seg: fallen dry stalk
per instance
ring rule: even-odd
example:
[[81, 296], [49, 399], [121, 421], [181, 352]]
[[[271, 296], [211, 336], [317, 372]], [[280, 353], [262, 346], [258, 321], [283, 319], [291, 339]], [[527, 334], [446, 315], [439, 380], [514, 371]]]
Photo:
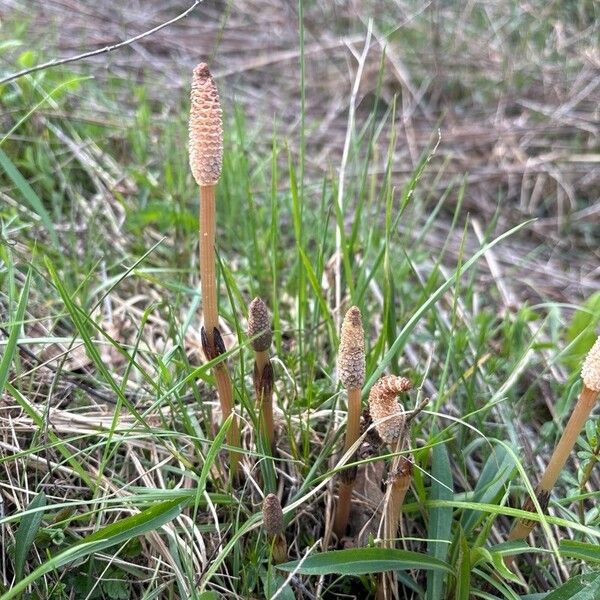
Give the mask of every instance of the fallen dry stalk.
[[[535, 489], [535, 494], [541, 509], [545, 513], [549, 502], [550, 494], [566, 462], [576, 443], [577, 439], [597, 401], [600, 394], [600, 336], [586, 357], [582, 370], [583, 387], [576, 404], [543, 475]], [[532, 532], [536, 525], [536, 521], [526, 518], [518, 520], [508, 537], [508, 541], [512, 541], [524, 539]], [[523, 510], [530, 512], [535, 512], [535, 507], [532, 499], [528, 497], [523, 506]], [[514, 562], [514, 556], [508, 556], [505, 563], [510, 567]]]
[[[202, 292], [203, 310], [202, 345], [207, 360], [213, 360], [226, 351], [218, 326], [217, 286], [215, 249], [216, 215], [215, 189], [221, 174], [223, 149], [222, 132], [222, 112], [217, 88], [206, 64], [201, 62], [193, 71], [189, 128], [189, 155], [191, 171], [200, 189], [200, 276]], [[233, 389], [226, 362], [223, 361], [214, 366], [213, 371], [224, 421], [233, 411]], [[227, 435], [228, 446], [240, 447], [240, 438], [238, 422], [234, 419]], [[237, 473], [239, 454], [232, 451], [230, 455], [230, 468], [232, 476]]]
[[257, 297], [250, 303], [247, 333], [255, 353], [254, 375], [254, 384], [256, 396], [259, 407], [260, 433], [267, 440], [272, 451], [275, 443], [275, 434], [273, 412], [273, 370], [268, 351], [272, 341], [272, 333], [270, 317], [267, 307], [263, 300]]
[[[348, 407], [345, 442], [343, 452], [347, 452], [360, 437], [361, 390], [364, 383], [365, 373], [365, 339], [360, 310], [354, 305], [347, 312], [341, 327], [340, 342], [337, 367], [340, 380], [347, 392], [348, 402]], [[357, 472], [356, 468], [342, 470], [338, 494], [338, 499], [334, 521], [334, 531], [338, 539], [342, 538], [346, 529], [351, 509], [352, 494]]]

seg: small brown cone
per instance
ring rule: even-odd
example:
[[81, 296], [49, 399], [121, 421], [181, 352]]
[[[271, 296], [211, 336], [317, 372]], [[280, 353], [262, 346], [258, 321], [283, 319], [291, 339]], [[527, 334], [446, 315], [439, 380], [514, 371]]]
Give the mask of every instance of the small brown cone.
[[265, 497], [262, 505], [264, 525], [267, 535], [272, 536], [282, 534], [284, 530], [284, 518], [282, 508], [278, 498], [275, 494], [270, 494]]
[[271, 545], [272, 551], [273, 562], [277, 564], [284, 562], [287, 558], [287, 545], [284, 533], [285, 523], [282, 508], [278, 498], [275, 494], [268, 494], [265, 498], [262, 504], [264, 528]]
[[199, 186], [209, 186], [217, 184], [221, 174], [223, 151], [222, 113], [218, 91], [208, 67], [205, 63], [199, 63], [193, 72], [190, 100], [191, 102], [189, 124], [189, 161], [193, 176]]
[[272, 334], [271, 321], [268, 309], [264, 301], [257, 296], [249, 305], [249, 312], [247, 330], [247, 334], [251, 341], [252, 346], [255, 352], [263, 352], [268, 350], [272, 341]]
[[339, 378], [345, 389], [361, 389], [364, 383], [365, 375], [365, 338], [360, 309], [353, 305], [347, 312], [344, 318], [341, 329], [339, 350], [337, 364]]
[[398, 395], [411, 389], [413, 384], [406, 378], [388, 375], [382, 377], [372, 386], [369, 396], [369, 410], [377, 431], [384, 442], [391, 446], [396, 447], [404, 432], [406, 419], [404, 410], [397, 400]]

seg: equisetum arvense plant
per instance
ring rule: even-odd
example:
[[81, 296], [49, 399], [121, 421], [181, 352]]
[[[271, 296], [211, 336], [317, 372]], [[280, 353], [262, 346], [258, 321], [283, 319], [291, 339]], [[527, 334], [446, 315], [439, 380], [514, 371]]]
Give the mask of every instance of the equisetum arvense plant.
[[[535, 490], [535, 494], [541, 509], [545, 513], [548, 506], [551, 491], [576, 443], [578, 437], [598, 400], [600, 393], [600, 336], [587, 355], [582, 368], [581, 375], [583, 382], [583, 386], [570, 418], [543, 474]], [[525, 539], [535, 528], [536, 521], [529, 519], [519, 519], [508, 536], [509, 541]], [[523, 510], [530, 512], [535, 512], [536, 508], [531, 498], [528, 497], [523, 506]], [[506, 559], [507, 565], [511, 566], [515, 558], [511, 556]]]
[[[353, 446], [360, 436], [361, 392], [365, 377], [365, 339], [360, 310], [355, 305], [347, 311], [341, 327], [339, 351], [337, 361], [338, 376], [347, 393], [348, 408], [345, 441], [343, 450], [344, 454]], [[339, 540], [344, 536], [351, 508], [352, 493], [357, 472], [356, 468], [350, 468], [342, 471], [340, 475], [340, 482], [334, 524], [334, 530]]]
[[[393, 453], [397, 453], [403, 450], [406, 439], [407, 418], [403, 408], [397, 399], [398, 395], [411, 389], [412, 385], [408, 378], [393, 376], [383, 376], [372, 387], [369, 396], [369, 410], [375, 426], [383, 442], [387, 444]], [[389, 472], [385, 501], [384, 530], [384, 546], [393, 548], [398, 527], [403, 503], [410, 484], [412, 472], [412, 464], [409, 458], [403, 455], [396, 455], [393, 460]]]
[[274, 494], [269, 494], [264, 499], [262, 507], [264, 528], [271, 548], [272, 560], [275, 564], [285, 562], [287, 558], [287, 544], [284, 532], [285, 528], [283, 511], [278, 497]]
[[[219, 328], [218, 317], [216, 265], [215, 248], [216, 214], [215, 189], [221, 175], [223, 151], [222, 113], [218, 91], [208, 67], [205, 63], [200, 63], [193, 71], [189, 125], [189, 158], [192, 174], [200, 189], [200, 245], [200, 272], [203, 312], [202, 343], [206, 358], [211, 361], [226, 351]], [[220, 361], [213, 370], [223, 417], [225, 420], [233, 411], [233, 396], [232, 385], [225, 361]], [[227, 435], [228, 446], [240, 447], [239, 423], [234, 418]], [[230, 468], [232, 476], [237, 473], [239, 454], [232, 452], [230, 456]]]
[[247, 334], [250, 339], [255, 355], [254, 372], [253, 372], [255, 392], [259, 410], [260, 433], [268, 441], [269, 447], [273, 449], [275, 438], [272, 397], [273, 393], [273, 371], [269, 355], [269, 350], [272, 340], [271, 320], [267, 306], [262, 299], [257, 297], [250, 303], [247, 330]]

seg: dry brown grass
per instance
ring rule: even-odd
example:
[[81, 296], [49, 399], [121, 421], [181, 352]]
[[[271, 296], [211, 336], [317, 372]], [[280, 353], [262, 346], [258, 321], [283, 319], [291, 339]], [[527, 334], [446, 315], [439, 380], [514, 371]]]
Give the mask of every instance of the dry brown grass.
[[[375, 17], [374, 38], [365, 66], [357, 100], [357, 114], [372, 110], [382, 53], [385, 48], [381, 111], [391, 106], [393, 96], [398, 95], [394, 180], [400, 183], [412, 173], [423, 150], [431, 146], [432, 134], [438, 127], [442, 137], [431, 171], [431, 194], [441, 192], [454, 177], [469, 182], [463, 206], [486, 224], [503, 198], [499, 219], [502, 228], [531, 217], [539, 218], [527, 234], [504, 245], [496, 257], [500, 266], [519, 279], [510, 299], [573, 301], [598, 288], [600, 273], [592, 261], [579, 262], [586, 254], [597, 257], [597, 237], [591, 225], [599, 216], [600, 171], [598, 109], [600, 94], [600, 55], [597, 48], [598, 24], [594, 19], [593, 3], [549, 6], [542, 2], [525, 3], [516, 11], [507, 3], [442, 6], [434, 1], [416, 11], [409, 2], [393, 1], [336, 5], [319, 1], [305, 11], [307, 110], [314, 122], [322, 123], [307, 136], [307, 173], [318, 175], [338, 163], [345, 134], [353, 58], [364, 40], [367, 17]], [[204, 3], [188, 18], [117, 54], [96, 59], [95, 75], [101, 79], [108, 73], [130, 78], [143, 75], [162, 103], [174, 107], [187, 83], [187, 75], [199, 59], [210, 58], [217, 79], [225, 78], [251, 123], [269, 131], [273, 118], [291, 137], [298, 137], [300, 98], [298, 86], [298, 20], [295, 4], [243, 1], [228, 13], [225, 3]], [[84, 6], [68, 0], [51, 0], [26, 9], [46, 46], [46, 57], [61, 56], [104, 45], [173, 17], [177, 10], [155, 1], [117, 4], [103, 1]], [[433, 250], [446, 240], [446, 223], [441, 219], [430, 236]], [[4, 11], [25, 12], [19, 2], [2, 0]], [[387, 126], [378, 141], [380, 159], [386, 156]], [[79, 116], [91, 114], [82, 104]], [[46, 37], [48, 28], [56, 33]]]

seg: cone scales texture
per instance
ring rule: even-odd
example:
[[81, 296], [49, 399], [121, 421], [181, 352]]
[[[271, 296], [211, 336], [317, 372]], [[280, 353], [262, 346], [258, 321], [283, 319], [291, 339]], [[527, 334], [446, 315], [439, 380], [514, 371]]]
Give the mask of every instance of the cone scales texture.
[[276, 536], [282, 534], [284, 530], [284, 519], [281, 505], [277, 496], [273, 494], [269, 494], [264, 499], [262, 508], [264, 525], [266, 533], [270, 536]]
[[400, 393], [410, 390], [412, 385], [408, 378], [392, 376], [384, 376], [377, 381], [371, 389], [369, 396], [369, 410], [378, 432], [383, 441], [391, 446], [397, 443], [403, 433], [405, 422], [405, 416], [403, 408], [398, 402], [396, 398]]
[[339, 377], [345, 389], [361, 389], [364, 383], [365, 375], [365, 354], [364, 333], [360, 311], [355, 305], [348, 310], [343, 321], [341, 330], [339, 351], [337, 364]]
[[587, 355], [583, 365], [581, 374], [585, 387], [596, 392], [600, 392], [600, 338], [599, 336], [594, 345]]
[[263, 352], [269, 349], [272, 341], [272, 335], [270, 317], [266, 304], [262, 299], [257, 297], [253, 300], [249, 306], [249, 313], [247, 329], [248, 337], [252, 339], [252, 347], [257, 352]]
[[189, 126], [189, 157], [191, 170], [194, 178], [199, 186], [216, 185], [221, 175], [223, 149], [222, 120], [222, 112], [217, 88], [206, 63], [201, 63], [194, 69], [193, 74], [190, 101], [191, 99]]

